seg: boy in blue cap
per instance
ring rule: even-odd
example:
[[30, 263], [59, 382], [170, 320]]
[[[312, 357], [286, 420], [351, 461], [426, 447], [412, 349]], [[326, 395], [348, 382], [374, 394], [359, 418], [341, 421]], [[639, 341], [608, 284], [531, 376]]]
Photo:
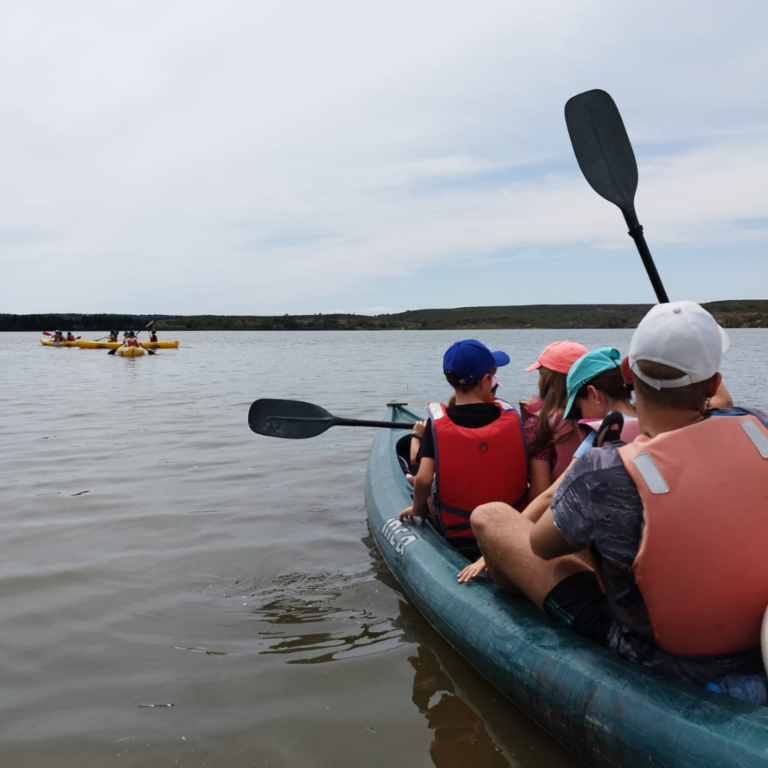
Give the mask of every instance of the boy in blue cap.
[[519, 414], [511, 405], [491, 399], [497, 367], [507, 365], [511, 360], [504, 351], [492, 352], [478, 340], [468, 339], [454, 343], [444, 354], [443, 368], [447, 381], [455, 389], [456, 404], [448, 407], [440, 403], [429, 403], [429, 422], [422, 438], [419, 469], [414, 481], [413, 504], [401, 512], [400, 519], [430, 516], [432, 523], [455, 548], [470, 559], [476, 559], [480, 554], [469, 523], [470, 512], [480, 503], [501, 500], [512, 506], [520, 505], [525, 498], [528, 486], [528, 466], [526, 445]]

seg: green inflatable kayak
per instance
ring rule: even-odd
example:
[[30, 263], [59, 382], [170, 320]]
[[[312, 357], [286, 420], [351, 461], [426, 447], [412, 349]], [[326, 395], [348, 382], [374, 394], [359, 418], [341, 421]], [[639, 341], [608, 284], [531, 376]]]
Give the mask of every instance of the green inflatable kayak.
[[[556, 625], [525, 603], [499, 590], [486, 578], [459, 585], [456, 575], [466, 563], [428, 524], [400, 524], [397, 515], [411, 503], [411, 491], [395, 453], [399, 439], [408, 442], [408, 431], [394, 429], [377, 430], [368, 465], [365, 495], [369, 522], [376, 544], [398, 582], [429, 623], [476, 669], [531, 718], [590, 766], [622, 768], [756, 768], [768, 765], [768, 708], [760, 707], [681, 682], [628, 661]], [[387, 419], [394, 422], [412, 422], [419, 418], [401, 405], [389, 406]]]

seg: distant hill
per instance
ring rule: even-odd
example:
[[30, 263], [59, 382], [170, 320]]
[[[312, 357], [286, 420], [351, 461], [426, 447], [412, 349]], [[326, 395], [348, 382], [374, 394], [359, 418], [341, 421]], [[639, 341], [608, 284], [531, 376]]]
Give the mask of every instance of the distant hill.
[[[52, 331], [56, 329], [77, 332], [105, 331], [111, 328], [122, 330], [143, 328], [154, 318], [158, 331], [199, 330], [256, 330], [260, 331], [321, 330], [445, 330], [503, 329], [628, 328], [635, 327], [651, 305], [584, 304], [580, 305], [535, 305], [413, 310], [396, 314], [372, 316], [347, 314], [327, 314], [268, 316], [233, 316], [211, 315], [181, 316], [159, 315], [61, 314], [0, 315], [0, 331]], [[768, 300], [734, 300], [710, 302], [704, 305], [725, 328], [768, 328]]]

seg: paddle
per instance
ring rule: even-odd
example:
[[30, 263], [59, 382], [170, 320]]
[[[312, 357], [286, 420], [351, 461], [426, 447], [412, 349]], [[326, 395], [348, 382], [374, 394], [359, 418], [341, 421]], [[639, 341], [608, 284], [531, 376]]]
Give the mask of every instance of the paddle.
[[[138, 332], [136, 333], [135, 338], [137, 338], [139, 334], [153, 325], [155, 321], [153, 320], [146, 326]], [[156, 354], [155, 352], [147, 348], [142, 345], [139, 345], [150, 355]], [[109, 350], [108, 355], [114, 355], [120, 347]], [[120, 346], [125, 346], [125, 339], [123, 343], [124, 344]]]
[[643, 227], [639, 222], [634, 207], [634, 199], [638, 182], [638, 170], [633, 150], [617, 106], [609, 94], [602, 90], [596, 89], [576, 95], [567, 101], [565, 108], [565, 119], [576, 158], [585, 178], [597, 193], [621, 209], [629, 229], [629, 234], [634, 240], [659, 302], [664, 303], [669, 301], [643, 234]]
[[248, 416], [248, 422], [252, 431], [265, 436], [292, 439], [304, 439], [316, 436], [335, 426], [360, 426], [399, 429], [412, 429], [415, 424], [348, 419], [334, 416], [321, 407], [314, 404], [301, 401], [276, 399], [258, 399], [251, 404]]

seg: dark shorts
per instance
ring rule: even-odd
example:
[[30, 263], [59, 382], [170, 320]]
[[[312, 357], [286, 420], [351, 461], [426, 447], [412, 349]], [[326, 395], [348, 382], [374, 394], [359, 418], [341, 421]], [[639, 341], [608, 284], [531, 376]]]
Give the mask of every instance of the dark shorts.
[[572, 630], [594, 642], [605, 646], [613, 619], [610, 613], [607, 601], [594, 574], [590, 571], [582, 571], [571, 576], [558, 583], [547, 595], [543, 604], [544, 612], [558, 624]]

